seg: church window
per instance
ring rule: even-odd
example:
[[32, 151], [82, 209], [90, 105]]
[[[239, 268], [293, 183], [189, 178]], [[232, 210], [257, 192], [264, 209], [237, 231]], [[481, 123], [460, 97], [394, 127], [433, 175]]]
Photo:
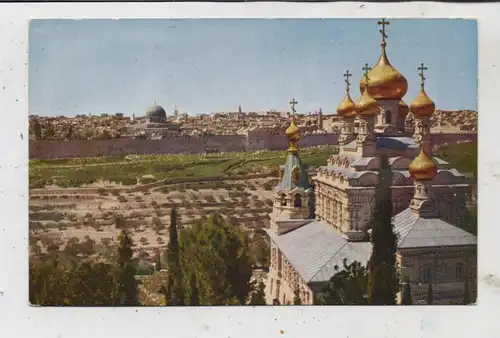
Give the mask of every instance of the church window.
[[286, 200], [286, 196], [287, 195], [283, 194], [280, 196], [281, 206], [285, 206], [287, 205]]
[[446, 263], [442, 263], [442, 282], [446, 283], [447, 281], [447, 265]]
[[390, 124], [392, 123], [392, 119], [391, 112], [389, 109], [386, 113], [386, 124]]
[[301, 208], [302, 206], [302, 199], [300, 194], [296, 194], [294, 197], [294, 207], [297, 208]]
[[421, 275], [421, 279], [423, 283], [428, 283], [431, 279], [431, 270], [430, 265], [426, 264], [422, 267]]
[[299, 167], [295, 166], [292, 171], [292, 183], [296, 185], [299, 183], [300, 177], [300, 171]]
[[455, 266], [455, 280], [457, 281], [461, 281], [463, 278], [463, 267], [460, 263]]

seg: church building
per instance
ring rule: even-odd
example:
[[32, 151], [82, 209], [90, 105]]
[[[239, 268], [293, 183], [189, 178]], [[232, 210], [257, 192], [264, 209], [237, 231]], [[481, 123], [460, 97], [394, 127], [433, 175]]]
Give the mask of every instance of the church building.
[[[466, 280], [471, 293], [475, 294], [477, 238], [459, 228], [462, 212], [466, 208], [471, 187], [466, 182], [465, 177], [443, 160], [433, 156], [430, 116], [434, 113], [435, 105], [426, 93], [424, 71], [428, 69], [422, 64], [418, 68], [421, 80], [420, 91], [409, 107], [402, 100], [408, 89], [407, 79], [390, 64], [386, 50], [386, 27], [389, 23], [384, 19], [378, 22], [382, 37], [380, 58], [373, 68], [363, 67], [364, 74], [360, 82], [361, 97], [355, 102], [351, 99], [349, 78], [352, 74], [346, 71], [346, 94], [336, 111], [341, 117], [341, 134], [339, 140], [339, 154], [330, 157], [327, 164], [319, 169], [311, 184], [300, 160], [298, 145], [301, 133], [294, 120], [296, 100], [292, 101], [292, 117], [290, 127], [285, 131], [289, 144], [287, 160], [281, 170], [268, 232], [271, 242], [271, 258], [266, 294], [268, 304], [287, 304], [293, 302], [294, 292], [298, 291], [303, 304], [313, 304], [315, 293], [321, 291], [329, 280], [343, 265], [343, 260], [367, 263], [371, 254], [370, 232], [373, 201], [378, 180], [379, 158], [382, 153], [388, 155], [392, 173], [393, 226], [398, 238], [398, 251], [397, 258], [403, 282], [411, 283], [414, 302], [425, 302], [429, 283], [433, 284], [434, 302], [446, 304], [459, 303], [463, 296]], [[415, 120], [413, 135], [405, 131], [405, 119], [410, 110]]]

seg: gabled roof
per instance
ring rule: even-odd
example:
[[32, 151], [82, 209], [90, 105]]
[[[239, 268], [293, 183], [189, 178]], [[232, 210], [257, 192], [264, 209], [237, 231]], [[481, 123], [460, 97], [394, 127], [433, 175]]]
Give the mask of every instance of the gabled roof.
[[398, 237], [398, 248], [411, 248], [426, 247], [449, 246], [454, 246], [477, 245], [477, 237], [457, 227], [438, 218], [421, 218], [419, 215], [408, 208], [395, 216], [393, 220], [394, 230]]
[[268, 231], [272, 240], [280, 249], [301, 277], [307, 282], [327, 282], [336, 272], [335, 265], [341, 270], [343, 266], [343, 259], [347, 258], [348, 262], [358, 261], [364, 264], [368, 261], [371, 253], [371, 242], [348, 242], [340, 233], [325, 222], [321, 221], [314, 221], [280, 236]]

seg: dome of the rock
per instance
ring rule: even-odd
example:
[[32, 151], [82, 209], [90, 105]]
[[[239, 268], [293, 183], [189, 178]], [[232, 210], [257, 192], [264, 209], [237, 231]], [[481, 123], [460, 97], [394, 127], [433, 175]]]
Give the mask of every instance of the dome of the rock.
[[156, 104], [151, 106], [146, 110], [145, 115], [148, 118], [162, 119], [166, 119], [167, 115], [166, 112], [162, 106]]

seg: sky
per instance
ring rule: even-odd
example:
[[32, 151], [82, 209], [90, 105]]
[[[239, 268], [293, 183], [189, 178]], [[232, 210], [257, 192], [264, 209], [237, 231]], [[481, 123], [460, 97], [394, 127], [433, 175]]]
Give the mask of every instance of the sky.
[[[29, 35], [29, 113], [44, 116], [109, 113], [141, 116], [153, 103], [161, 104], [169, 114], [176, 105], [180, 111], [192, 114], [228, 111], [237, 111], [240, 104], [243, 111], [289, 110], [289, 101], [294, 98], [299, 102], [296, 107], [298, 114], [320, 109], [327, 114], [333, 113], [345, 94], [344, 72], [348, 70], [353, 73], [351, 95], [355, 101], [359, 96], [359, 82], [364, 64], [375, 65], [379, 57], [381, 36], [375, 19], [142, 19], [119, 20], [31, 20]], [[437, 108], [446, 110], [465, 109], [477, 110], [477, 21], [453, 19], [405, 19], [392, 21], [387, 28], [387, 51], [390, 62], [408, 79], [409, 89], [404, 99], [409, 105], [419, 91], [418, 67], [422, 62], [429, 68], [426, 72], [426, 91], [436, 104]]]

